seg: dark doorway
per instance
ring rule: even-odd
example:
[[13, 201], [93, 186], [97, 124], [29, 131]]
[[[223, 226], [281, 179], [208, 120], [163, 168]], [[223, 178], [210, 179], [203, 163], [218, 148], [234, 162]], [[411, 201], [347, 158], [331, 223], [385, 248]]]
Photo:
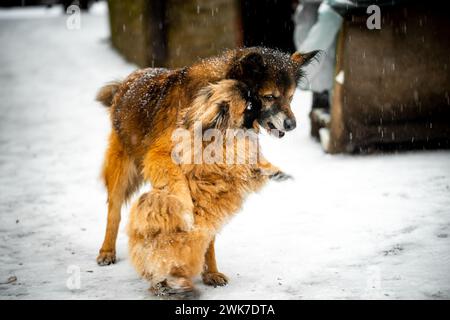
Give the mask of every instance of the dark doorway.
[[246, 46], [264, 46], [273, 48], [277, 48], [283, 51], [290, 52], [294, 52], [295, 50], [293, 39], [294, 24], [292, 20], [292, 16], [295, 9], [296, 1], [288, 0], [241, 0], [242, 21], [244, 44]]

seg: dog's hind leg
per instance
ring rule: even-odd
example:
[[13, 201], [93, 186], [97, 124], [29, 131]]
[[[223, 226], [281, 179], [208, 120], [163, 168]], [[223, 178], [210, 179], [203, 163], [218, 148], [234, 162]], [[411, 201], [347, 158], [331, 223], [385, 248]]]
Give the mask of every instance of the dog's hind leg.
[[210, 243], [205, 255], [205, 262], [204, 269], [202, 274], [202, 278], [203, 282], [207, 285], [215, 286], [225, 286], [228, 282], [228, 278], [223, 274], [219, 272], [217, 267], [215, 255], [215, 250], [214, 245], [215, 239], [213, 238]]
[[117, 236], [121, 217], [121, 208], [123, 204], [127, 199], [139, 186], [142, 180], [134, 162], [126, 153], [116, 133], [113, 131], [110, 136], [109, 146], [105, 158], [103, 170], [103, 176], [108, 195], [108, 211], [106, 232], [104, 240], [97, 259], [98, 265], [108, 265], [115, 262], [116, 258], [116, 253], [115, 249]]

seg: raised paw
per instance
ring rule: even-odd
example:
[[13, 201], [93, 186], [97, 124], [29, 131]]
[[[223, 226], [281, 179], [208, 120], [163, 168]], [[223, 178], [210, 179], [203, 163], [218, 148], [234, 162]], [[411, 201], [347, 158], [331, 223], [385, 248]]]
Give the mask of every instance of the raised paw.
[[219, 286], [224, 286], [228, 284], [228, 278], [223, 274], [219, 272], [206, 272], [202, 274], [202, 279], [204, 284], [216, 287]]
[[115, 251], [106, 251], [100, 250], [99, 254], [96, 260], [98, 265], [100, 266], [104, 266], [108, 265], [113, 264], [116, 262], [116, 255]]
[[276, 173], [269, 176], [270, 179], [279, 182], [293, 179], [293, 176], [292, 176], [281, 171], [276, 172]]

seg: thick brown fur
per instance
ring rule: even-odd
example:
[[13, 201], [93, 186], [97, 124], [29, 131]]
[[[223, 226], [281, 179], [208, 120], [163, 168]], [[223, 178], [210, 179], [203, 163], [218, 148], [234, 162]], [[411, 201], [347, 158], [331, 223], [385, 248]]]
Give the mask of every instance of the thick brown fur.
[[[252, 155], [248, 152], [244, 152], [243, 164], [216, 163], [212, 164], [181, 164], [180, 167], [187, 181], [193, 203], [193, 222], [182, 210], [182, 206], [178, 199], [164, 190], [155, 189], [143, 195], [132, 207], [128, 229], [130, 254], [132, 262], [139, 273], [150, 281], [156, 293], [162, 287], [173, 292], [191, 290], [192, 286], [191, 278], [203, 270], [205, 262], [205, 255], [215, 235], [220, 229], [240, 208], [246, 196], [262, 187], [272, 174], [279, 172], [277, 168], [269, 164], [262, 158], [252, 164], [248, 156]], [[236, 89], [239, 85], [237, 80], [223, 80], [202, 89], [190, 109], [181, 114], [180, 123], [194, 123], [194, 119], [201, 122], [204, 128], [217, 128], [225, 135], [227, 129], [240, 129], [247, 104]], [[208, 253], [208, 259], [203, 276], [205, 283], [213, 285], [226, 285], [226, 277], [218, 272], [213, 256], [215, 248], [211, 247]], [[237, 148], [239, 139], [244, 139], [246, 150], [258, 150], [252, 146], [259, 142], [251, 136], [237, 136], [232, 148]], [[221, 114], [220, 109], [225, 103], [228, 113]], [[225, 155], [227, 146], [225, 140], [221, 146]], [[193, 130], [192, 126], [187, 126], [188, 130]], [[209, 143], [204, 142], [204, 148]], [[197, 150], [202, 152], [205, 148]]]
[[[248, 102], [245, 95], [257, 97], [258, 115], [247, 129], [258, 131], [259, 126], [269, 129], [274, 126], [270, 121], [283, 114], [284, 119], [294, 119], [289, 105], [295, 86], [301, 75], [301, 63], [307, 63], [314, 55], [305, 55], [306, 59], [288, 56], [277, 51], [261, 48], [230, 50], [220, 57], [203, 60], [193, 66], [176, 70], [156, 69], [145, 69], [134, 72], [121, 83], [110, 83], [99, 91], [98, 100], [109, 106], [113, 128], [104, 164], [103, 175], [108, 194], [108, 215], [106, 235], [97, 260], [100, 265], [115, 263], [115, 245], [120, 218], [120, 208], [145, 180], [150, 182], [153, 189], [140, 197], [132, 207], [128, 229], [131, 260], [140, 274], [150, 280], [155, 293], [192, 290], [191, 278], [202, 271], [204, 282], [211, 285], [224, 285], [228, 279], [217, 270], [215, 259], [214, 242], [215, 234], [231, 215], [239, 210], [246, 195], [259, 189], [270, 177], [279, 178], [284, 176], [279, 169], [260, 157], [257, 164], [177, 164], [172, 157], [173, 142], [172, 133], [179, 127], [191, 130], [194, 121], [201, 121], [205, 128], [212, 127], [222, 130], [243, 127], [245, 120], [245, 108]], [[282, 124], [276, 122], [276, 130], [283, 131]]]

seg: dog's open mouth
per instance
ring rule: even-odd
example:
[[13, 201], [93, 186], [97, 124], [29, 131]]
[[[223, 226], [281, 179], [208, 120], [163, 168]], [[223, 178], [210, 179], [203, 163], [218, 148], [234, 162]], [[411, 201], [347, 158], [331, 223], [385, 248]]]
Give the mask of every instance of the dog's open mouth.
[[267, 124], [268, 130], [269, 133], [278, 138], [282, 138], [285, 134], [285, 132], [276, 128], [274, 124], [272, 122], [268, 122]]

